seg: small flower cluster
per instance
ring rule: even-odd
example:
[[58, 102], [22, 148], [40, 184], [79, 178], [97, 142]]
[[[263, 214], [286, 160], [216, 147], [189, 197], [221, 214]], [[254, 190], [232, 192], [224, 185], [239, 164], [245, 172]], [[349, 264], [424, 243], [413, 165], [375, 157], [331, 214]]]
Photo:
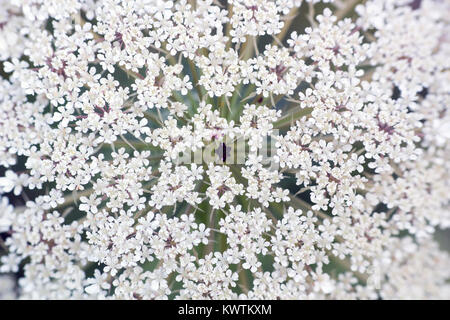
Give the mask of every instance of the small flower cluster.
[[41, 299], [413, 299], [450, 298], [450, 256], [434, 239], [435, 230], [450, 228], [450, 83], [449, 3], [437, 0], [318, 1], [314, 0], [193, 0], [101, 0], [17, 0], [3, 1], [0, 10], [0, 273], [0, 299], [20, 298]]

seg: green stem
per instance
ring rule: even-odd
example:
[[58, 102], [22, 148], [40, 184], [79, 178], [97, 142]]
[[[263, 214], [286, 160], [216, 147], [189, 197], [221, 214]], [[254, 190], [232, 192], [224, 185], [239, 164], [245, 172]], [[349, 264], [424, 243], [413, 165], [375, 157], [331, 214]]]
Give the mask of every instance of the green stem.
[[277, 121], [273, 124], [275, 129], [279, 129], [290, 125], [304, 116], [308, 115], [312, 112], [313, 108], [304, 108], [294, 112], [291, 112], [282, 117]]

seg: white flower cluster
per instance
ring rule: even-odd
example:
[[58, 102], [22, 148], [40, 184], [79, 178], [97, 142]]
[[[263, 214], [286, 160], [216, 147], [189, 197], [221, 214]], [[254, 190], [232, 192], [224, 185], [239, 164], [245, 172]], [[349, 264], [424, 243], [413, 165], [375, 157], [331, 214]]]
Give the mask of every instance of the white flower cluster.
[[171, 0], [63, 0], [5, 0], [0, 7], [0, 273], [0, 298], [70, 299], [450, 299], [450, 256], [434, 239], [435, 230], [450, 228], [450, 73], [449, 2], [434, 0], [377, 0], [359, 1], [245, 0]]

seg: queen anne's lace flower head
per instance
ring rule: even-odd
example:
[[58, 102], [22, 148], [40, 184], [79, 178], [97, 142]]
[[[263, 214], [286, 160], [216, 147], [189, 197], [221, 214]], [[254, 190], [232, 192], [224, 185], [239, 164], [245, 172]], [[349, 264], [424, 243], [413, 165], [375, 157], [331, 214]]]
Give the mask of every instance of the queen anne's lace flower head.
[[102, 0], [2, 1], [0, 19], [0, 167], [0, 273], [0, 298], [79, 299], [344, 299], [449, 298], [450, 257], [433, 238], [434, 230], [450, 228], [450, 140], [449, 33], [448, 2], [435, 0], [318, 1], [314, 0], [173, 0]]

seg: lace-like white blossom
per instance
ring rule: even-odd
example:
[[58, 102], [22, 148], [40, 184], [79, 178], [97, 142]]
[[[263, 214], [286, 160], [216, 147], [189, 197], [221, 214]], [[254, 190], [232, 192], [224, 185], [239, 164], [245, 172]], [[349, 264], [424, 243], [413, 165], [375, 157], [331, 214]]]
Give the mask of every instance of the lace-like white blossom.
[[3, 0], [0, 11], [0, 299], [450, 299], [450, 254], [434, 239], [435, 231], [450, 228], [450, 81], [449, 1], [434, 0], [370, 0], [366, 1], [272, 0], [173, 0], [63, 0]]

